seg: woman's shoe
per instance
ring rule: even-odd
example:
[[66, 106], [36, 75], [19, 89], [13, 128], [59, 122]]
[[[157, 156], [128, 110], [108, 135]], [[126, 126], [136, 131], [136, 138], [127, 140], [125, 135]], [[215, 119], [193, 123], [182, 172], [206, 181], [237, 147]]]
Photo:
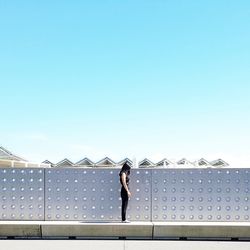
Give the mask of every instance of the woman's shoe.
[[129, 223], [131, 222], [127, 220], [123, 220], [125, 221], [122, 221], [122, 223]]

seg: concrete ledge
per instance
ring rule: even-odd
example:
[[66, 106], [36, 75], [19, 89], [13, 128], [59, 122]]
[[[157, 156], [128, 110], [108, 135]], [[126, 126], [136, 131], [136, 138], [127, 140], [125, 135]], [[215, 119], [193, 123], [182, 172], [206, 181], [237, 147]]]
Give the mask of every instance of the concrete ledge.
[[167, 223], [163, 222], [155, 223], [154, 221], [153, 233], [153, 237], [157, 239], [158, 238], [183, 238], [181, 237], [188, 238], [250, 238], [250, 223], [241, 222], [237, 223], [223, 222], [220, 223], [216, 222], [210, 222], [205, 223], [195, 222], [171, 222]]
[[122, 238], [145, 239], [156, 239], [179, 238], [228, 238], [246, 238], [250, 239], [250, 222], [240, 222], [236, 223], [224, 222], [219, 223], [217, 222], [170, 222], [143, 222], [121, 223], [105, 223], [101, 222], [97, 223], [91, 223], [71, 221], [0, 221], [0, 237], [31, 237], [48, 238], [73, 237], [96, 238]]
[[47, 222], [41, 225], [42, 231], [42, 236], [45, 237], [117, 237], [144, 238], [148, 238], [152, 239], [153, 231], [153, 223], [149, 222], [142, 222], [120, 223], [104, 223], [68, 222], [55, 223], [51, 222]]
[[0, 221], [0, 237], [41, 237], [41, 229], [40, 222], [27, 221]]

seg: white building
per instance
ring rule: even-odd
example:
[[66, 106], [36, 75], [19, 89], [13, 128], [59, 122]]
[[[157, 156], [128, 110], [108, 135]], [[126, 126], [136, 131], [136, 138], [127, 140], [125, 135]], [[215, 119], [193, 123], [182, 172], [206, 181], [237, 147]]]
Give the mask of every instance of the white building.
[[203, 168], [212, 167], [210, 168], [217, 167], [215, 168], [222, 167], [228, 167], [229, 165], [228, 163], [221, 159], [211, 161], [201, 158], [195, 161], [190, 161], [185, 158], [183, 158], [176, 162], [171, 161], [165, 158], [160, 161], [156, 163], [153, 162], [147, 158], [143, 159], [144, 160], [139, 161], [138, 165], [130, 159], [126, 158], [120, 161], [116, 162], [110, 158], [106, 157], [96, 162], [93, 161], [86, 157], [76, 162], [75, 163], [66, 158], [56, 163], [52, 163], [50, 160], [46, 160], [41, 163], [36, 163], [30, 162], [21, 157], [18, 156], [12, 153], [3, 147], [0, 147], [0, 167], [58, 167], [56, 168], [65, 167], [83, 167], [87, 168], [92, 167], [90, 168], [97, 167], [120, 168], [127, 161], [131, 166], [135, 167], [144, 168], [155, 168], [159, 167], [170, 168]]

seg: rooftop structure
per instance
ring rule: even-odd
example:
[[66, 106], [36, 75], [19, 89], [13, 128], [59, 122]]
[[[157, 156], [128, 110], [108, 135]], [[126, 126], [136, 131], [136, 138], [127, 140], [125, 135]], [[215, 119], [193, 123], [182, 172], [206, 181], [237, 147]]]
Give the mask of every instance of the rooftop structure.
[[107, 168], [121, 167], [126, 161], [130, 163], [132, 167], [145, 168], [155, 168], [159, 167], [174, 168], [197, 168], [217, 167], [215, 168], [223, 167], [227, 167], [230, 165], [222, 159], [218, 159], [211, 161], [209, 161], [203, 158], [195, 161], [190, 161], [185, 158], [183, 158], [178, 161], [174, 162], [169, 160], [165, 158], [158, 162], [153, 162], [147, 158], [143, 159], [144, 160], [139, 161], [138, 166], [135, 162], [128, 158], [122, 160], [117, 162], [108, 157], [106, 157], [96, 162], [95, 162], [90, 159], [86, 157], [74, 163], [70, 160], [66, 158], [56, 163], [46, 160], [41, 163], [33, 163], [28, 161], [23, 158], [16, 155], [12, 153], [3, 147], [0, 147], [0, 166], [19, 167], [42, 167], [40, 166], [49, 167], [56, 167], [60, 168], [67, 167], [109, 167]]
[[5, 147], [0, 146], [0, 168], [3, 167], [22, 167], [20, 168], [27, 167], [31, 168], [36, 167], [50, 167], [51, 165], [51, 163], [50, 162], [44, 163], [37, 163], [28, 161], [25, 159], [16, 155], [4, 148]]
[[6, 149], [4, 147], [0, 146], [0, 159], [5, 160], [23, 161], [28, 161], [26, 160], [25, 159], [18, 156], [12, 153]]
[[200, 159], [195, 161], [190, 161], [185, 158], [183, 158], [180, 160], [176, 162], [171, 161], [165, 158], [160, 161], [155, 163], [150, 160], [146, 158], [140, 161], [139, 162], [137, 166], [131, 159], [127, 158], [117, 162], [108, 157], [106, 157], [96, 162], [93, 161], [86, 157], [81, 160], [75, 163], [65, 158], [64, 160], [60, 161], [57, 163], [53, 163], [47, 160], [43, 161], [43, 163], [50, 164], [52, 168], [53, 167], [107, 167], [112, 168], [117, 167], [121, 167], [126, 161], [130, 163], [133, 167], [144, 168], [155, 168], [159, 167], [174, 168], [203, 168], [212, 167], [210, 168], [216, 167], [216, 168], [229, 166], [229, 164], [223, 160], [222, 159], [218, 159], [211, 162], [210, 162], [203, 158]]

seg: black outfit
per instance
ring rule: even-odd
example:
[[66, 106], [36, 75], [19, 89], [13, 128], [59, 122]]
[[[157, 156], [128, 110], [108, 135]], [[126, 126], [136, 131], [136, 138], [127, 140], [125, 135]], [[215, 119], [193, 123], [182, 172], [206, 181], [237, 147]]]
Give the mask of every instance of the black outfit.
[[122, 174], [125, 173], [126, 175], [126, 183], [128, 187], [129, 182], [129, 178], [127, 173], [125, 172], [121, 172], [120, 175], [120, 182], [122, 186], [121, 190], [122, 206], [121, 213], [122, 217], [122, 221], [125, 221], [126, 219], [126, 212], [128, 204], [128, 194], [126, 190], [123, 185], [122, 180]]

